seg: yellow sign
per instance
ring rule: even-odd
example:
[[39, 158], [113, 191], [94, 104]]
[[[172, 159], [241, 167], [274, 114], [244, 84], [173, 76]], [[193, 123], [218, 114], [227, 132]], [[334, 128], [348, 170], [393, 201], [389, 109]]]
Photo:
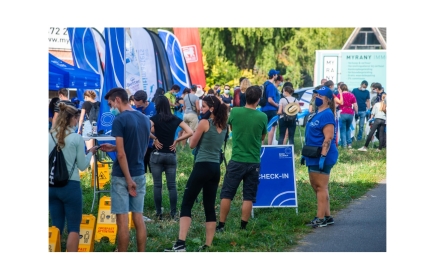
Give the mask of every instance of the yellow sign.
[[78, 252], [92, 252], [94, 251], [94, 247], [95, 227], [96, 220], [95, 216], [91, 215], [82, 215], [82, 220], [80, 226], [80, 238]]
[[117, 228], [116, 221], [116, 215], [111, 213], [111, 198], [106, 196], [102, 196], [100, 200], [99, 205], [96, 230], [95, 236], [95, 240], [99, 242], [101, 241], [101, 238], [106, 237], [108, 238], [110, 243], [114, 244], [116, 239]]
[[[99, 188], [103, 188], [106, 183], [110, 181], [110, 177], [109, 166], [108, 164], [103, 164], [99, 162], [98, 163], [98, 182]], [[95, 173], [93, 165], [92, 167], [92, 174], [91, 187], [95, 186], [94, 185], [94, 179]]]
[[60, 232], [58, 228], [54, 226], [50, 227], [49, 228], [49, 252], [59, 252], [61, 251], [60, 242]]

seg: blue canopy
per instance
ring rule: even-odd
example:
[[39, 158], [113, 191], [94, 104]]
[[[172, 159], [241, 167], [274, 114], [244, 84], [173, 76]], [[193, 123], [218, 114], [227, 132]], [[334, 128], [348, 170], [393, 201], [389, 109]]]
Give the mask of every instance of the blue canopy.
[[[71, 65], [61, 60], [49, 53], [49, 87], [51, 90], [51, 81], [55, 81], [60, 77], [56, 75], [59, 75], [63, 76], [63, 83], [62, 87], [72, 88], [91, 89], [100, 89], [100, 75], [92, 72], [86, 71]], [[51, 76], [53, 74], [56, 76]], [[57, 87], [53, 88], [56, 89]]]
[[64, 79], [63, 75], [57, 73], [49, 72], [49, 90], [57, 90], [64, 87], [63, 79]]

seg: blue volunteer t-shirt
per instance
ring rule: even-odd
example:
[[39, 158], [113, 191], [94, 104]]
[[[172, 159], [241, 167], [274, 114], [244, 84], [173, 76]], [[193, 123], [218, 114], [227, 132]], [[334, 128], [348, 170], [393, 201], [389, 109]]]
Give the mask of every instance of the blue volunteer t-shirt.
[[[145, 109], [145, 111], [143, 107], [140, 107], [132, 106], [132, 108], [142, 113], [148, 117], [150, 120], [152, 116], [156, 115], [156, 111], [154, 102], [149, 102], [149, 104]], [[153, 144], [154, 140], [150, 138], [149, 140], [148, 147], [151, 148], [153, 147]]]
[[[333, 138], [331, 142], [330, 148], [326, 156], [325, 163], [327, 165], [332, 165], [336, 163], [338, 158], [338, 151], [336, 145], [336, 124], [334, 115], [331, 109], [329, 107], [323, 111], [315, 115], [306, 125], [306, 145], [311, 146], [322, 147], [324, 140], [323, 128], [327, 125], [331, 123], [334, 127], [334, 134]], [[306, 166], [319, 165], [319, 158], [310, 158], [306, 157]]]
[[[269, 97], [272, 97], [276, 104], [277, 103], [279, 102], [279, 96], [277, 93], [277, 88], [269, 81], [267, 81], [264, 86], [266, 90], [265, 92], [268, 100]], [[265, 112], [266, 111], [277, 111], [278, 109], [278, 108], [272, 105], [268, 102], [267, 102], [265, 106], [261, 108], [261, 111]]]
[[[144, 163], [144, 158], [147, 148], [147, 143], [150, 136], [150, 131], [151, 125], [148, 117], [136, 111], [124, 111], [117, 116], [116, 116], [113, 122], [111, 136], [116, 137], [122, 137], [130, 174], [132, 176], [139, 176], [145, 174]], [[112, 176], [125, 177], [119, 165], [118, 159], [115, 159], [112, 169]]]

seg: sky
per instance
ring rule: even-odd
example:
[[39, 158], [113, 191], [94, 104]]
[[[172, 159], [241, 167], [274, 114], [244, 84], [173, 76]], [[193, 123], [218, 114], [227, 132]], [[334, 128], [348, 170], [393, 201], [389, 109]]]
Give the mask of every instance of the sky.
[[[295, 3], [287, 2], [274, 3], [262, 2], [248, 4], [223, 0], [214, 6], [202, 1], [166, 1], [163, 10], [160, 2], [138, 5], [136, 1], [121, 1], [118, 5], [100, 2], [80, 1], [64, 4], [58, 1], [48, 1], [43, 4], [30, 2], [25, 9], [41, 11], [20, 18], [20, 2], [14, 3], [11, 10], [26, 27], [4, 25], [2, 29], [5, 40], [2, 45], [0, 55], [3, 67], [2, 81], [12, 86], [12, 94], [17, 94], [15, 106], [4, 106], [2, 114], [5, 119], [4, 143], [3, 226], [10, 229], [2, 231], [3, 253], [7, 255], [5, 270], [30, 277], [37, 271], [44, 271], [44, 278], [53, 279], [60, 273], [66, 278], [86, 276], [112, 278], [129, 275], [146, 277], [156, 273], [177, 274], [192, 278], [203, 278], [207, 273], [212, 277], [220, 276], [231, 277], [239, 276], [261, 278], [301, 276], [311, 278], [317, 277], [336, 279], [396, 276], [419, 278], [429, 273], [431, 258], [424, 254], [433, 250], [430, 209], [433, 204], [434, 184], [431, 177], [434, 154], [431, 144], [431, 130], [433, 119], [429, 114], [435, 101], [433, 95], [426, 88], [430, 83], [434, 58], [426, 26], [432, 26], [430, 10], [414, 1], [398, 5], [392, 13], [392, 2], [370, 1], [315, 1]], [[387, 61], [388, 105], [387, 196], [387, 253], [210, 253], [205, 256], [150, 253], [142, 255], [132, 254], [47, 254], [47, 223], [48, 201], [46, 181], [48, 148], [47, 141], [47, 30], [48, 26], [172, 27], [359, 27], [372, 26], [387, 27], [388, 56]], [[100, 264], [115, 264], [107, 265], [102, 272]], [[71, 266], [79, 269], [69, 272]]]

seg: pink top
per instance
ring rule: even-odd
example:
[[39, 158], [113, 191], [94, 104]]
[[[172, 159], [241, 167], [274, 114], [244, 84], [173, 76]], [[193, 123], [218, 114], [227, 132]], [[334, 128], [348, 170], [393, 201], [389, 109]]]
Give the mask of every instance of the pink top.
[[342, 114], [349, 114], [353, 115], [354, 114], [354, 110], [352, 108], [352, 104], [356, 103], [356, 99], [353, 93], [349, 92], [343, 92], [343, 105], [340, 105], [341, 113]]

